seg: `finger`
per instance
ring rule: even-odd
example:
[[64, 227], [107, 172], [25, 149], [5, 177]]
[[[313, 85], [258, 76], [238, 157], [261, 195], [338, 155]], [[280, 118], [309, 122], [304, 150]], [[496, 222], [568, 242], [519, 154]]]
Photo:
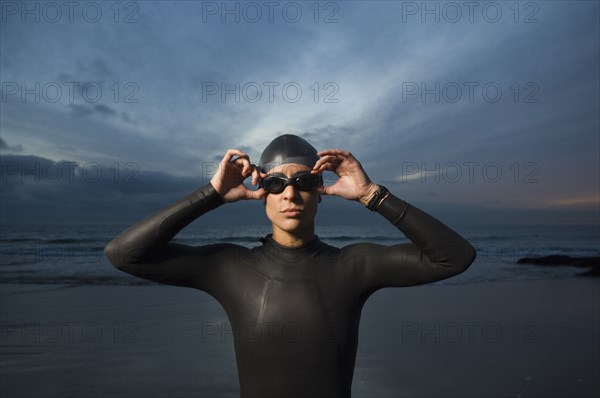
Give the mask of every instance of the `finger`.
[[260, 171], [256, 165], [252, 165], [252, 183], [253, 185], [257, 185], [258, 182], [261, 177], [260, 172]]
[[342, 162], [343, 161], [335, 157], [331, 157], [333, 158], [329, 161], [327, 161], [323, 162], [314, 169], [312, 169], [318, 171], [316, 172], [321, 172], [324, 170], [334, 170], [338, 168], [341, 164]]
[[[230, 160], [227, 161], [234, 164], [239, 168], [241, 168], [241, 176], [246, 177], [250, 174], [249, 167], [250, 163], [248, 155], [238, 150], [234, 149], [229, 149], [226, 157]], [[236, 159], [232, 157], [237, 156]]]
[[268, 193], [263, 189], [261, 188], [255, 191], [249, 190], [246, 191], [246, 198], [251, 200], [255, 200], [262, 199]]
[[245, 178], [246, 177], [250, 175], [252, 171], [252, 167], [247, 157], [238, 157], [233, 161], [237, 166], [242, 168], [242, 174]]
[[322, 157], [316, 161], [315, 165], [314, 165], [313, 169], [318, 169], [322, 164], [326, 162], [330, 162], [337, 159], [336, 157], [331, 155], [327, 155], [327, 156]]
[[317, 152], [318, 157], [319, 156], [334, 155], [340, 155], [344, 157], [352, 157], [352, 156], [351, 152], [339, 149], [328, 149], [330, 150], [326, 150]]
[[223, 158], [222, 162], [228, 162], [232, 160], [233, 156], [238, 155], [236, 156], [243, 157], [248, 157], [248, 155], [241, 151], [236, 149], [228, 149], [226, 153]]
[[321, 173], [326, 170], [336, 172], [337, 168], [338, 168], [339, 164], [336, 164], [330, 163], [329, 162], [322, 165], [317, 169], [316, 170], [317, 173]]
[[241, 155], [237, 155], [238, 157], [234, 160], [232, 161], [237, 161], [241, 159], [246, 163], [250, 164], [249, 157], [248, 155], [240, 151]]
[[331, 195], [331, 186], [318, 186], [317, 188], [317, 192], [324, 195]]
[[242, 163], [244, 164], [243, 170], [243, 174], [246, 178], [246, 176], [250, 176], [252, 173], [252, 167], [249, 162], [250, 161], [246, 161]]
[[267, 175], [269, 174], [262, 172], [262, 170], [261, 169], [257, 167], [258, 175], [258, 179], [263, 179], [269, 176]]

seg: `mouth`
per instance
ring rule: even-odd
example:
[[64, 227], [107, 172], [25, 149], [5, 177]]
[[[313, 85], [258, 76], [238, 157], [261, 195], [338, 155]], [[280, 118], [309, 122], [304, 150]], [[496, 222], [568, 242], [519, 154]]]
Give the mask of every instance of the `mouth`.
[[290, 217], [299, 217], [303, 210], [295, 208], [289, 208], [291, 209], [286, 209], [280, 212], [283, 213], [285, 216]]

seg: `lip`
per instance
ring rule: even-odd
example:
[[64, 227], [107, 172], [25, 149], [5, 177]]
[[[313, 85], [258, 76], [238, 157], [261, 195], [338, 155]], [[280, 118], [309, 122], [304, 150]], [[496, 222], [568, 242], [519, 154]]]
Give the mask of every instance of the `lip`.
[[288, 217], [298, 217], [302, 212], [302, 210], [294, 208], [289, 208], [291, 209], [286, 209], [282, 211], [283, 214]]

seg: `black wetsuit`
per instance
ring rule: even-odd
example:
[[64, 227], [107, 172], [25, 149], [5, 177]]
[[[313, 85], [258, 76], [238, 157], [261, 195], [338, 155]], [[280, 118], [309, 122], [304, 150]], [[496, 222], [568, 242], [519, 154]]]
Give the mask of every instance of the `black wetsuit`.
[[[377, 211], [392, 223], [413, 242], [389, 246], [361, 243], [338, 248], [323, 243], [317, 236], [304, 247], [287, 248], [276, 243], [270, 235], [262, 239], [262, 245], [251, 249], [232, 244], [217, 244], [193, 247], [168, 242], [184, 227], [203, 214], [224, 203], [212, 186], [208, 184], [178, 202], [129, 228], [109, 243], [105, 252], [111, 263], [124, 272], [161, 283], [197, 288], [212, 295], [225, 309], [234, 332], [234, 342], [242, 397], [350, 397], [357, 346], [361, 310], [368, 297], [379, 288], [418, 285], [451, 277], [464, 271], [475, 260], [475, 250], [465, 239], [433, 217], [391, 194], [382, 203]], [[394, 317], [402, 314], [389, 314]]]

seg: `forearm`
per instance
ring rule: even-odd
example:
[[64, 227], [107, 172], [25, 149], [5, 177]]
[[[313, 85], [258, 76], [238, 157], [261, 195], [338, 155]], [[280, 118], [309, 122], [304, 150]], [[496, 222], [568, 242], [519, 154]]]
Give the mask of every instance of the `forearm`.
[[377, 211], [394, 225], [412, 241], [429, 261], [448, 268], [452, 268], [459, 272], [464, 271], [474, 260], [476, 256], [475, 249], [460, 235], [435, 218], [390, 193], [381, 203]]
[[138, 263], [167, 244], [179, 231], [203, 214], [225, 203], [210, 183], [188, 195], [172, 205], [165, 208], [130, 227], [121, 233], [106, 246], [104, 253], [111, 263], [117, 267], [130, 263]]

